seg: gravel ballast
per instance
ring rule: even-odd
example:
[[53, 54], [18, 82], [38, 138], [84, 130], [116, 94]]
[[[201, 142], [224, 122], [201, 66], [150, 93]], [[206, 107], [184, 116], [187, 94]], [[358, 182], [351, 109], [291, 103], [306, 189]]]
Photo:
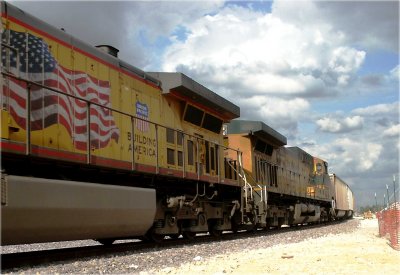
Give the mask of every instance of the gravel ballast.
[[[279, 272], [281, 263], [277, 263], [277, 266], [267, 266], [261, 262], [271, 263], [271, 256], [266, 257], [269, 252], [279, 256], [279, 260], [293, 261], [302, 259], [287, 248], [294, 245], [300, 245], [304, 251], [312, 252], [316, 244], [322, 243], [324, 239], [335, 238], [339, 240], [349, 235], [364, 234], [359, 220], [354, 219], [343, 222], [326, 226], [310, 228], [295, 231], [281, 232], [274, 231], [264, 234], [250, 235], [233, 240], [219, 241], [168, 248], [154, 248], [138, 252], [132, 251], [114, 256], [106, 256], [70, 262], [57, 263], [29, 268], [21, 268], [5, 271], [11, 273], [59, 273], [63, 274], [68, 273], [80, 274], [89, 273], [109, 273], [164, 274], [189, 274], [200, 273], [204, 274], [245, 273], [270, 273]], [[36, 249], [43, 249], [56, 248], [56, 246], [65, 247], [66, 243], [35, 244]], [[4, 253], [8, 253], [34, 247], [32, 246], [11, 246], [2, 248]], [[376, 233], [371, 236], [377, 238], [377, 224], [369, 228]], [[77, 246], [81, 242], [69, 242], [67, 246]], [[94, 245], [89, 241], [83, 241], [80, 245]], [[254, 269], [255, 263], [260, 263], [261, 270]], [[316, 262], [326, 261], [321, 255], [319, 260], [315, 258]], [[357, 238], [352, 235], [351, 239]], [[288, 262], [284, 262], [286, 267]]]

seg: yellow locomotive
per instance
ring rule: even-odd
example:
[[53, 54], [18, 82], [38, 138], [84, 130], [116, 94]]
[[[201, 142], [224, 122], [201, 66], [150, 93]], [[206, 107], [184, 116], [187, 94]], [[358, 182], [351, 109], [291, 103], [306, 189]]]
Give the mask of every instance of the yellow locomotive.
[[[156, 210], [156, 194], [172, 204], [178, 190], [187, 188], [186, 195], [194, 197], [213, 184], [239, 186], [238, 178], [228, 165], [225, 155], [230, 149], [223, 146], [222, 125], [239, 116], [239, 108], [183, 74], [177, 73], [160, 73], [148, 74], [118, 59], [114, 48], [108, 46], [92, 47], [4, 2], [1, 2], [2, 16], [2, 82], [1, 145], [3, 177], [2, 190], [3, 244], [59, 240], [91, 237], [104, 240], [112, 236], [128, 236], [143, 235], [153, 223]], [[199, 212], [185, 214], [184, 220], [197, 219]], [[169, 233], [178, 234], [181, 230], [176, 223]], [[156, 213], [164, 221], [167, 214], [160, 210]], [[222, 217], [222, 208], [214, 216]], [[202, 224], [202, 231], [208, 230], [207, 224]], [[202, 221], [210, 219], [202, 214]], [[229, 177], [225, 177], [225, 171], [230, 171]], [[34, 219], [36, 213], [40, 213], [40, 218]], [[66, 233], [67, 227], [72, 232]]]
[[296, 147], [286, 148], [286, 138], [261, 122], [233, 120], [240, 117], [240, 108], [182, 73], [145, 72], [119, 59], [115, 48], [104, 45], [93, 47], [5, 2], [1, 2], [1, 50], [1, 187], [2, 245], [83, 239], [91, 238], [107, 244], [119, 238], [146, 237], [156, 241], [162, 240], [165, 236], [193, 238], [198, 232], [208, 232], [217, 237], [225, 230], [253, 230], [257, 228], [323, 221], [337, 217], [332, 201], [334, 191], [327, 172], [327, 164]]

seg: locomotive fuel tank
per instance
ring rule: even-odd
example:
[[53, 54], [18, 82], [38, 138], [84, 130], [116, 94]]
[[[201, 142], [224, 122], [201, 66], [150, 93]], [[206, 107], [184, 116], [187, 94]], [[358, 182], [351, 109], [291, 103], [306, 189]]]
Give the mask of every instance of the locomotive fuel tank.
[[153, 223], [156, 210], [156, 199], [155, 190], [141, 188], [59, 180], [2, 175], [2, 180], [2, 201], [1, 214], [2, 220], [1, 235], [2, 245], [26, 244], [30, 243], [73, 240], [82, 239], [105, 239], [121, 237], [143, 236]]

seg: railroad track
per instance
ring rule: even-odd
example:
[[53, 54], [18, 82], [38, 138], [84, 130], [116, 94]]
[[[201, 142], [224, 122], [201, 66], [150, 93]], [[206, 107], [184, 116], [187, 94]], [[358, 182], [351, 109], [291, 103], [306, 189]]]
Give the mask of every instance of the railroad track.
[[280, 234], [285, 232], [292, 231], [304, 230], [321, 226], [328, 226], [326, 225], [311, 224], [313, 225], [307, 225], [292, 227], [283, 227], [278, 229], [262, 230], [258, 230], [254, 232], [247, 232], [243, 231], [235, 233], [230, 232], [226, 232], [217, 239], [209, 235], [200, 235], [191, 240], [181, 238], [177, 239], [166, 239], [160, 243], [156, 243], [148, 241], [144, 241], [119, 243], [107, 246], [103, 245], [97, 245], [81, 247], [74, 247], [53, 249], [3, 254], [1, 256], [2, 272], [10, 271], [14, 268], [31, 267], [48, 264], [54, 264], [62, 262], [68, 262], [88, 259], [98, 257], [103, 257], [119, 255], [126, 253], [140, 253], [144, 251], [157, 249], [162, 250], [166, 248], [178, 247], [186, 245], [200, 244], [209, 242], [222, 241], [226, 241], [243, 238], [247, 238]]

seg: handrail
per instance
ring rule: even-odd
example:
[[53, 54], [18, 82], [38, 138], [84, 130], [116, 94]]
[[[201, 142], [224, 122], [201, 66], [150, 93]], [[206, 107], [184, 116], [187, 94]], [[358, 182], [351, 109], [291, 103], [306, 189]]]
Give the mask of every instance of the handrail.
[[[87, 126], [86, 126], [88, 130], [87, 129], [88, 134], [87, 149], [87, 164], [90, 164], [91, 162], [91, 133], [90, 129], [91, 121], [90, 106], [90, 102], [86, 102], [87, 110]], [[27, 111], [30, 112], [30, 109]]]
[[29, 155], [31, 152], [31, 115], [30, 108], [31, 110], [30, 89], [30, 85], [28, 85], [27, 88], [27, 104], [26, 102], [27, 109], [26, 128], [26, 155]]
[[131, 169], [134, 170], [135, 170], [135, 166], [136, 162], [135, 159], [135, 155], [134, 144], [135, 128], [134, 124], [135, 122], [134, 118], [131, 117], [131, 133], [132, 133], [130, 138], [131, 138], [132, 155], [132, 162]]
[[[148, 122], [149, 123], [154, 125], [158, 125], [160, 127], [172, 129], [170, 127], [162, 125], [162, 124], [146, 120], [136, 116], [110, 107], [104, 106], [98, 103], [70, 94], [63, 92], [53, 88], [49, 87], [37, 82], [25, 79], [26, 78], [19, 77], [7, 72], [2, 72], [0, 73], [4, 75], [18, 80], [27, 82], [29, 84], [37, 86], [54, 92], [63, 95], [68, 96], [73, 98], [102, 108], [123, 115], [136, 119]], [[216, 143], [201, 137], [194, 135], [186, 133], [183, 133], [187, 136], [192, 138], [196, 138], [200, 140], [208, 141], [212, 143], [217, 144]], [[218, 145], [226, 149], [228, 149], [237, 152], [241, 152], [240, 150], [228, 147], [223, 145]], [[178, 130], [173, 129], [177, 132]]]
[[[26, 82], [28, 87], [29, 87], [34, 86], [45, 89], [51, 92], [71, 98], [85, 103], [87, 110], [87, 126], [88, 132], [87, 153], [87, 163], [91, 164], [90, 124], [90, 110], [92, 106], [102, 107], [101, 108], [129, 118], [131, 119], [131, 127], [132, 163], [132, 170], [135, 170], [135, 149], [134, 126], [135, 120], [144, 121], [152, 125], [154, 125], [156, 133], [156, 156], [157, 160], [156, 169], [156, 173], [159, 173], [160, 164], [159, 161], [159, 152], [158, 128], [161, 127], [165, 129], [171, 128], [155, 122], [146, 120], [136, 116], [108, 106], [104, 106], [99, 103], [93, 102], [87, 99], [65, 92], [59, 90], [25, 78], [21, 76], [2, 70], [1, 73], [4, 77], [9, 77], [17, 80]], [[221, 150], [221, 155], [224, 150], [230, 150], [240, 155], [241, 151], [238, 149], [231, 148], [195, 135], [183, 132], [177, 129], [171, 129], [176, 132], [180, 132], [184, 134], [183, 142], [189, 138], [197, 140], [197, 175], [200, 180], [200, 164], [199, 157], [200, 159], [198, 141], [207, 141], [218, 146], [217, 150]], [[27, 91], [27, 129], [27, 155], [31, 154], [31, 146], [30, 142], [31, 138], [30, 123], [30, 93], [28, 88]], [[221, 172], [221, 168], [225, 163], [221, 163], [219, 158], [217, 158], [219, 171], [218, 172], [219, 176]], [[185, 155], [183, 161], [183, 168], [182, 177], [184, 178], [186, 173], [185, 164]], [[186, 144], [183, 144], [183, 148], [185, 148]], [[218, 180], [221, 181], [220, 175]]]
[[[20, 56], [19, 51], [18, 49], [7, 44], [2, 42], [1, 45], [3, 47], [10, 49], [10, 50], [15, 52], [16, 54], [16, 68], [19, 68], [20, 66]], [[17, 69], [18, 78], [20, 75], [20, 70]], [[9, 61], [11, 60], [7, 59], [6, 59], [8, 66], [10, 66]], [[6, 67], [7, 69], [7, 66]]]

